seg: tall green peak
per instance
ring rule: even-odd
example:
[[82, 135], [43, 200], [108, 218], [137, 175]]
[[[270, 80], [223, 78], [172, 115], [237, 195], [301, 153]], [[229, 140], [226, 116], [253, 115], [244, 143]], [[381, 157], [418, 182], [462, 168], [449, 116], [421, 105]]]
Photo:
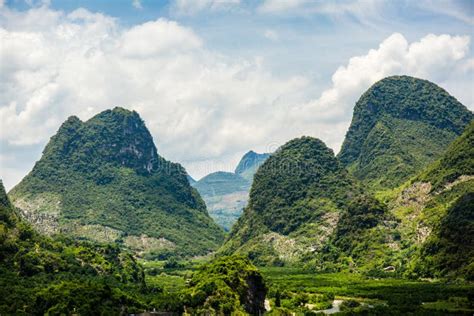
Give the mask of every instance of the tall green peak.
[[36, 163], [33, 169], [10, 193], [13, 202], [32, 223], [49, 234], [60, 232], [107, 242], [119, 241], [129, 248], [143, 254], [177, 253], [183, 255], [198, 255], [213, 251], [223, 238], [223, 233], [208, 215], [205, 205], [197, 191], [190, 186], [185, 169], [179, 164], [170, 162], [159, 156], [151, 135], [138, 113], [121, 108], [116, 108], [99, 113], [85, 122], [73, 117], [65, 121], [47, 145], [40, 160]]
[[86, 166], [90, 172], [94, 170], [101, 164], [105, 163], [128, 167], [140, 173], [150, 173], [153, 168], [157, 168], [160, 161], [152, 137], [138, 113], [121, 108], [115, 108], [111, 110], [107, 110], [100, 113], [85, 122], [81, 122], [77, 117], [70, 117], [60, 128], [57, 134], [51, 139], [44, 152], [45, 156], [68, 164], [74, 168], [82, 168]]
[[252, 181], [254, 175], [260, 165], [264, 163], [267, 158], [271, 155], [267, 153], [260, 154], [251, 150], [244, 155], [240, 161], [235, 169], [235, 173], [250, 181]]
[[257, 172], [250, 193], [249, 208], [261, 216], [264, 225], [273, 231], [287, 235], [317, 215], [317, 211], [301, 202], [313, 202], [319, 199], [329, 199], [338, 207], [342, 207], [347, 199], [352, 184], [346, 172], [335, 157], [333, 151], [320, 140], [312, 137], [303, 137], [292, 140], [284, 145], [263, 164]]
[[359, 179], [375, 189], [393, 188], [399, 185], [438, 158], [455, 138], [461, 134], [464, 129], [474, 117], [470, 111], [442, 88], [431, 82], [407, 76], [392, 76], [379, 81], [367, 90], [356, 103], [351, 124], [337, 158]]
[[[333, 151], [324, 144], [321, 140], [310, 137], [302, 137], [290, 141], [281, 147], [262, 164], [255, 175], [250, 194], [249, 202], [242, 216], [233, 228], [229, 238], [222, 248], [221, 253], [230, 253], [235, 252], [247, 255], [260, 264], [272, 264], [279, 260], [290, 261], [295, 260], [321, 246], [333, 230], [340, 213], [344, 210], [349, 200], [355, 195], [359, 194], [359, 189], [348, 173], [335, 157]], [[283, 245], [294, 245], [287, 248]]]

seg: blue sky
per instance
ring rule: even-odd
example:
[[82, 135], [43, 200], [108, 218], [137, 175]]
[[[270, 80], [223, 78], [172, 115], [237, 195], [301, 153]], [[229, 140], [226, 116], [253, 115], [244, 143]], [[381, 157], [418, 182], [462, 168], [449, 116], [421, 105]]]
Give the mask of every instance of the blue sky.
[[248, 150], [271, 151], [290, 139], [304, 134], [319, 137], [337, 152], [349, 124], [353, 106], [359, 95], [377, 80], [389, 75], [408, 74], [431, 80], [442, 86], [472, 110], [474, 106], [473, 86], [474, 66], [472, 43], [474, 24], [474, 1], [455, 1], [433, 0], [409, 1], [363, 0], [356, 1], [268, 0], [257, 1], [231, 0], [180, 0], [160, 1], [134, 0], [94, 1], [68, 1], [0, 0], [1, 65], [4, 71], [0, 78], [0, 174], [9, 189], [30, 170], [50, 137], [68, 116], [77, 115], [84, 120], [105, 109], [118, 105], [137, 110], [151, 130], [160, 153], [168, 159], [182, 163], [194, 177], [199, 178], [212, 171], [233, 169], [241, 156]]
[[[341, 5], [359, 2], [362, 9], [378, 4], [380, 8], [365, 15], [342, 11], [338, 14], [325, 12], [311, 12], [308, 8], [324, 1], [306, 1], [284, 0], [289, 3], [307, 2], [308, 4], [269, 13], [259, 13], [259, 9], [265, 1], [232, 1], [225, 6], [226, 0], [206, 0], [182, 1], [184, 9], [179, 9], [176, 1], [170, 0], [112, 0], [59, 0], [51, 0], [49, 5], [52, 9], [70, 12], [80, 7], [117, 18], [117, 22], [123, 26], [127, 27], [164, 17], [191, 28], [205, 41], [208, 47], [237, 58], [244, 57], [265, 56], [272, 69], [285, 74], [289, 72], [299, 73], [304, 72], [314, 76], [326, 77], [323, 82], [327, 80], [336, 67], [355, 55], [364, 53], [395, 32], [401, 32], [410, 42], [430, 33], [439, 34], [473, 34], [474, 1], [469, 0], [435, 1], [388, 1], [382, 0], [368, 1], [333, 1]], [[42, 1], [7, 0], [5, 5], [22, 10], [28, 10], [31, 6], [40, 5]], [[278, 34], [278, 40], [270, 40], [264, 36], [265, 30], [270, 30]], [[214, 2], [223, 3], [222, 8], [211, 8]], [[202, 2], [202, 7], [193, 9], [197, 4]], [[439, 9], [432, 9], [438, 5]], [[470, 23], [465, 21], [470, 18]], [[133, 4], [139, 3], [139, 7]]]

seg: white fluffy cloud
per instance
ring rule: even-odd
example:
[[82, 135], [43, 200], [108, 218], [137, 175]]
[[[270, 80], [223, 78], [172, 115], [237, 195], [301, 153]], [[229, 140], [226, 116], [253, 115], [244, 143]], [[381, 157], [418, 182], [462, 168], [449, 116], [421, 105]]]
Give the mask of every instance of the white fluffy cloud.
[[314, 88], [310, 79], [300, 76], [284, 77], [273, 74], [259, 57], [236, 60], [207, 48], [202, 39], [191, 29], [164, 18], [125, 28], [121, 27], [114, 18], [80, 9], [68, 14], [52, 10], [44, 6], [24, 12], [17, 12], [4, 8], [0, 9], [0, 58], [2, 69], [0, 76], [0, 145], [0, 175], [11, 188], [28, 170], [14, 164], [15, 151], [24, 153], [29, 146], [42, 147], [69, 115], [77, 115], [84, 120], [105, 109], [120, 106], [136, 110], [141, 114], [152, 133], [160, 153], [166, 158], [184, 163], [192, 175], [199, 177], [208, 172], [220, 169], [231, 169], [239, 155], [248, 150], [272, 151], [289, 139], [306, 134], [319, 137], [337, 150], [341, 143], [350, 119], [354, 103], [363, 91], [376, 81], [388, 75], [407, 74], [423, 77], [448, 86], [454, 76], [473, 76], [473, 62], [466, 57], [469, 49], [469, 38], [464, 36], [428, 35], [416, 42], [410, 43], [400, 34], [394, 34], [365, 55], [351, 58], [346, 65], [339, 67], [332, 77], [332, 86], [313, 101], [310, 97]]
[[[431, 34], [424, 37], [419, 41], [410, 44], [402, 34], [395, 33], [383, 41], [377, 49], [370, 50], [366, 55], [353, 57], [349, 61], [347, 65], [339, 67], [332, 77], [332, 86], [323, 92], [320, 97], [301, 106], [295, 113], [295, 119], [315, 119], [309, 114], [318, 112], [317, 120], [339, 122], [343, 121], [348, 122], [352, 114], [352, 109], [355, 103], [362, 93], [378, 80], [391, 75], [400, 75], [404, 74], [431, 80], [442, 85], [454, 76], [467, 76], [472, 75], [472, 60], [466, 58], [469, 49], [470, 37], [466, 36], [435, 35]], [[467, 95], [468, 106], [472, 107], [474, 100]], [[342, 140], [341, 133], [338, 138], [340, 144]], [[467, 81], [472, 84], [468, 76]]]
[[204, 48], [202, 40], [190, 29], [168, 20], [161, 19], [122, 30], [113, 18], [80, 9], [69, 14], [53, 11], [42, 6], [23, 13], [3, 10], [1, 16], [0, 41], [2, 45], [0, 56], [3, 65], [0, 84], [0, 111], [1, 141], [10, 145], [25, 146], [44, 144], [70, 114], [86, 119], [102, 110], [116, 106], [122, 106], [139, 111], [154, 135], [160, 152], [166, 157], [178, 161], [187, 161], [217, 157], [264, 143], [274, 128], [272, 121], [279, 115], [278, 107], [286, 100], [296, 100], [309, 82], [300, 77], [278, 78], [263, 68], [259, 59], [247, 60], [234, 60]]
[[164, 19], [159, 20], [142, 24], [134, 27], [124, 32], [119, 40], [119, 51], [126, 57], [132, 57], [141, 58], [154, 57], [166, 55], [173, 55], [187, 52], [201, 47], [201, 40], [190, 30], [179, 25], [175, 22]]

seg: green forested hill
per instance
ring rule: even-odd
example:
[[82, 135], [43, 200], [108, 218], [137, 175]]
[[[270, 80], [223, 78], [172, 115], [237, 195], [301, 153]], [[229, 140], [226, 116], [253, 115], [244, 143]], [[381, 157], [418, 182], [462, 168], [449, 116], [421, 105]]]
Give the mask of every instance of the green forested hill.
[[243, 156], [235, 170], [235, 173], [227, 172], [215, 172], [208, 175], [196, 182], [190, 182], [199, 192], [206, 204], [210, 215], [221, 227], [228, 231], [241, 215], [243, 209], [247, 203], [249, 190], [252, 183], [253, 177], [258, 168], [269, 156], [269, 154], [259, 154], [252, 151], [250, 151]]
[[64, 314], [74, 311], [79, 314], [116, 314], [142, 310], [144, 304], [135, 294], [146, 288], [143, 272], [131, 254], [121, 252], [119, 247], [113, 245], [103, 246], [86, 242], [73, 241], [65, 238], [53, 239], [42, 236], [34, 231], [29, 224], [23, 221], [11, 204], [0, 180], [0, 315], [27, 314], [31, 315], [54, 314]]
[[9, 193], [13, 203], [21, 210], [23, 215], [41, 232], [53, 234], [58, 232], [103, 242], [118, 242], [140, 253], [197, 255], [207, 253], [215, 249], [222, 240], [224, 234], [208, 215], [205, 205], [196, 190], [190, 186], [184, 169], [178, 164], [167, 161], [158, 155], [152, 137], [137, 113], [120, 108], [102, 112], [84, 123], [76, 117], [69, 118], [52, 138], [44, 150], [43, 155], [28, 175]]
[[384, 79], [376, 83], [362, 95], [355, 107], [352, 122], [338, 157], [345, 166], [359, 179], [365, 184], [375, 189], [394, 188], [406, 181], [440, 156], [451, 142], [462, 133], [465, 127], [474, 117], [471, 112], [443, 89], [428, 81], [406, 76], [392, 76]]
[[307, 262], [309, 266], [324, 270], [344, 270], [361, 271], [378, 276], [386, 274], [383, 269], [389, 267], [393, 267], [395, 275], [413, 278], [422, 277], [436, 278], [442, 277], [474, 279], [474, 206], [473, 202], [474, 188], [474, 122], [466, 128], [465, 132], [450, 145], [440, 159], [434, 162], [410, 180], [395, 189], [382, 191], [376, 194], [377, 199], [368, 196], [364, 197], [367, 202], [360, 204], [359, 199], [352, 201], [339, 220], [335, 233], [321, 252]]
[[284, 145], [277, 151], [260, 167], [255, 175], [248, 206], [244, 209], [244, 213], [232, 230], [229, 238], [221, 249], [221, 253], [242, 253], [247, 255], [256, 262], [262, 264], [278, 264], [278, 262], [292, 262], [300, 260], [305, 256], [309, 256], [320, 248], [331, 234], [337, 222], [342, 211], [352, 197], [359, 194], [360, 190], [343, 167], [339, 164], [332, 151], [323, 144], [320, 140], [309, 137], [303, 137], [291, 141]]
[[[394, 214], [400, 217], [399, 229], [407, 241], [409, 253], [416, 249], [415, 253], [410, 262], [408, 271], [416, 276], [424, 276], [433, 277], [454, 275], [464, 277], [470, 280], [474, 280], [474, 138], [474, 120], [466, 129], [464, 133], [451, 144], [441, 158], [432, 164], [406, 185], [396, 199], [391, 201]], [[411, 205], [407, 198], [418, 202], [417, 206]]]
[[183, 289], [171, 293], [164, 289], [164, 282], [146, 284], [144, 271], [131, 253], [122, 251], [118, 245], [102, 245], [86, 241], [78, 241], [58, 234], [53, 238], [39, 234], [26, 222], [20, 216], [11, 204], [0, 180], [0, 315], [124, 315], [141, 313], [146, 310], [156, 309], [161, 312], [179, 315], [186, 310], [192, 314], [226, 314], [252, 315], [264, 312], [264, 302], [267, 290], [263, 278], [255, 267], [246, 259], [234, 256], [219, 259], [199, 267], [195, 273], [188, 271], [186, 287], [184, 276], [173, 276], [163, 273], [163, 277], [183, 284]]

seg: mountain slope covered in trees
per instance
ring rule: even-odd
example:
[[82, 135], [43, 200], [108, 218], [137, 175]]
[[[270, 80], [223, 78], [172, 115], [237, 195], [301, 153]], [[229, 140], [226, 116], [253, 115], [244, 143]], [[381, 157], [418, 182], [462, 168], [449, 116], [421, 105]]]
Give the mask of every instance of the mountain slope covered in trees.
[[474, 121], [466, 129], [447, 149], [441, 158], [431, 164], [414, 177], [397, 188], [377, 192], [375, 198], [368, 193], [350, 202], [346, 211], [342, 214], [333, 234], [321, 251], [303, 264], [319, 271], [356, 271], [375, 276], [383, 276], [388, 272], [401, 277], [418, 278], [422, 277], [437, 278], [444, 277], [474, 280], [473, 268], [474, 244], [473, 236], [474, 218], [473, 196], [474, 192]]
[[451, 144], [441, 158], [429, 166], [422, 172], [395, 192], [401, 192], [392, 197], [388, 196], [388, 204], [394, 215], [398, 217], [399, 223], [397, 228], [404, 243], [400, 243], [402, 255], [409, 258], [406, 271], [408, 275], [429, 277], [452, 276], [461, 276], [474, 281], [474, 144], [474, 120], [466, 129], [464, 133]]
[[31, 315], [44, 314], [66, 314], [72, 311], [81, 314], [95, 314], [110, 313], [117, 314], [142, 310], [145, 303], [136, 295], [146, 287], [142, 270], [131, 254], [122, 252], [116, 245], [101, 246], [96, 244], [64, 238], [54, 239], [40, 235], [27, 223], [23, 221], [10, 202], [0, 180], [0, 313], [7, 315], [22, 313]]
[[439, 157], [453, 140], [462, 133], [465, 127], [474, 117], [470, 111], [440, 87], [428, 81], [406, 76], [392, 76], [379, 81], [363, 94], [355, 106], [352, 121], [338, 157], [343, 164], [350, 170], [352, 174], [366, 185], [376, 190], [388, 188], [394, 188], [400, 185]]
[[246, 255], [259, 264], [272, 264], [289, 263], [302, 260], [322, 247], [331, 234], [342, 211], [352, 197], [360, 193], [360, 189], [335, 157], [333, 153], [322, 141], [309, 137], [303, 137], [291, 141], [281, 147], [260, 167], [255, 175], [250, 195], [249, 203], [242, 216], [234, 227], [229, 238], [221, 249], [221, 253], [240, 253]]
[[118, 242], [139, 253], [152, 253], [156, 255], [165, 256], [172, 253], [182, 255], [202, 255], [214, 250], [222, 242], [223, 232], [209, 217], [204, 203], [196, 190], [190, 186], [184, 168], [159, 156], [150, 133], [137, 113], [120, 108], [102, 112], [84, 123], [76, 117], [69, 118], [52, 138], [44, 150], [43, 154], [32, 170], [10, 193], [11, 200], [22, 212], [23, 216], [31, 222], [39, 231], [49, 234], [61, 233], [102, 242]]

